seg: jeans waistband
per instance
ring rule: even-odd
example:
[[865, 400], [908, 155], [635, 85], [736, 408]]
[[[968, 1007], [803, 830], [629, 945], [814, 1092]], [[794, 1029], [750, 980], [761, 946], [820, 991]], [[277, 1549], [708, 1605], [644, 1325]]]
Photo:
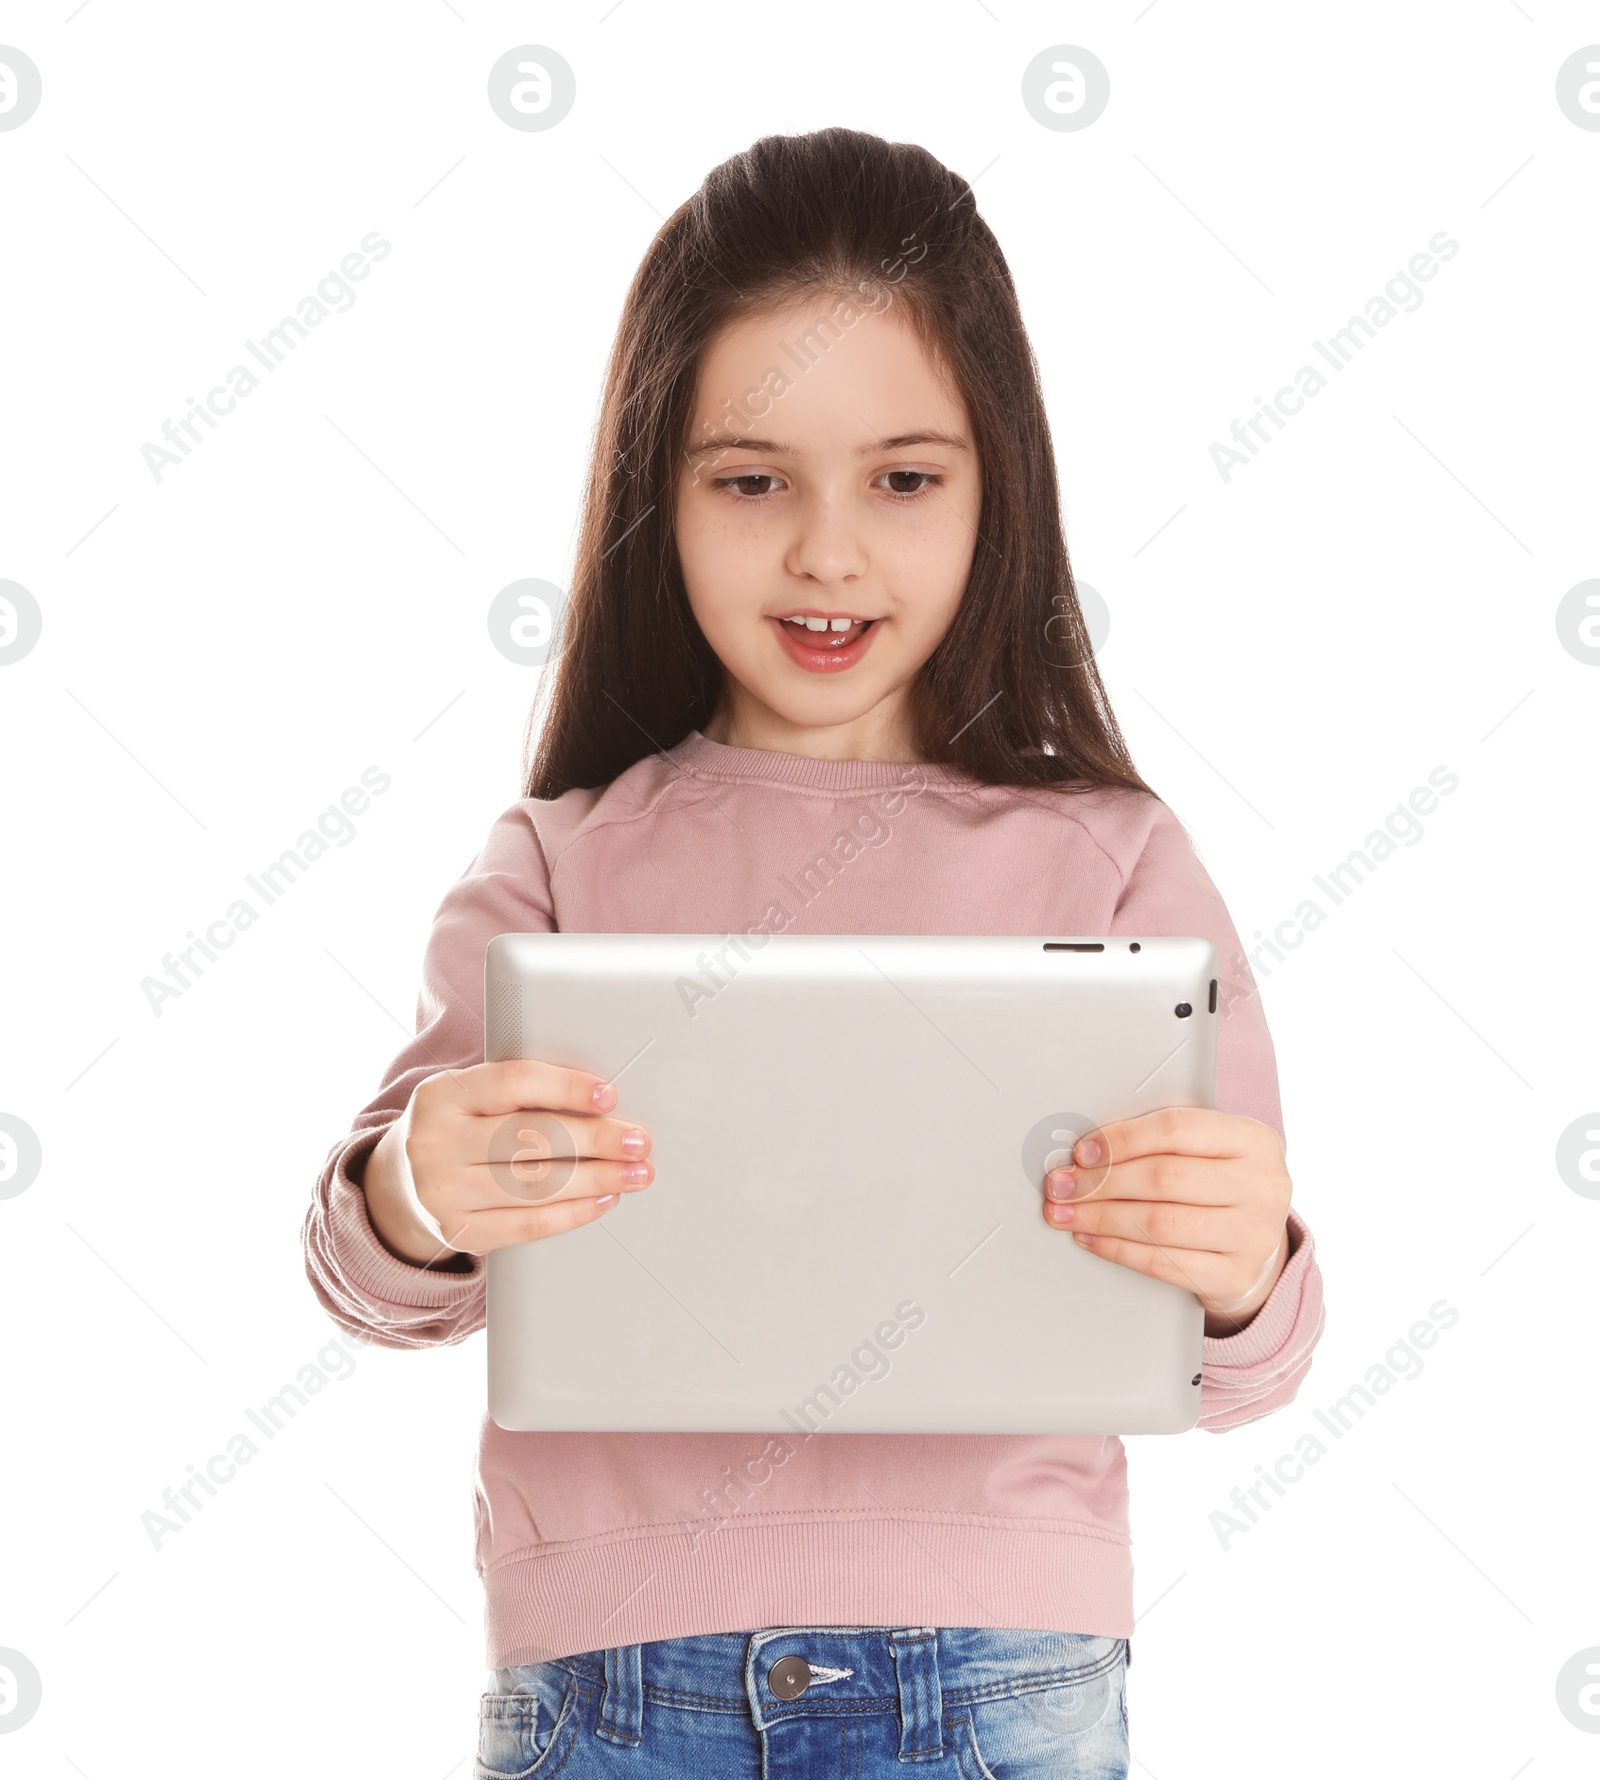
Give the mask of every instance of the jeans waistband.
[[[597, 1734], [620, 1746], [635, 1747], [643, 1740], [646, 1701], [745, 1714], [758, 1731], [799, 1716], [898, 1711], [901, 1759], [936, 1759], [944, 1755], [943, 1720], [945, 1706], [1020, 1695], [1088, 1678], [1127, 1660], [1127, 1640], [1028, 1629], [826, 1626], [786, 1627], [668, 1639], [566, 1656], [555, 1663], [581, 1677], [587, 1691], [600, 1693]], [[782, 1659], [802, 1658], [811, 1678], [791, 1699], [797, 1666]]]

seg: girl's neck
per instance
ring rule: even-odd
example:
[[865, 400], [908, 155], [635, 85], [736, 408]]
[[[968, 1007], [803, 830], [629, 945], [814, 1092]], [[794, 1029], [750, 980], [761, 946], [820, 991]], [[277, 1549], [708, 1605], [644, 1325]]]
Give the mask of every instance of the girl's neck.
[[734, 705], [725, 699], [700, 732], [710, 740], [732, 747], [788, 754], [823, 760], [853, 760], [914, 764], [923, 759], [908, 731], [902, 710], [886, 711], [882, 705], [854, 720], [843, 724], [810, 726], [791, 723], [766, 707], [751, 709], [747, 700]]

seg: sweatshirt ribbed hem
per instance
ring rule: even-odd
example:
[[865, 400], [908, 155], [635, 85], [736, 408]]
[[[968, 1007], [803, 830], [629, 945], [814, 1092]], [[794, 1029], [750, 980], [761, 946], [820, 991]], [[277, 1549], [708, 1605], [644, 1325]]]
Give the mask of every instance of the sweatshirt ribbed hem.
[[617, 1539], [554, 1552], [530, 1551], [499, 1563], [485, 1575], [487, 1667], [494, 1669], [541, 1662], [565, 1655], [673, 1637], [802, 1625], [907, 1625], [1005, 1627], [1127, 1638], [1133, 1632], [1131, 1551], [1127, 1539], [1091, 1528], [1003, 1526], [957, 1521], [821, 1519], [781, 1526], [724, 1524], [692, 1545], [683, 1534]]

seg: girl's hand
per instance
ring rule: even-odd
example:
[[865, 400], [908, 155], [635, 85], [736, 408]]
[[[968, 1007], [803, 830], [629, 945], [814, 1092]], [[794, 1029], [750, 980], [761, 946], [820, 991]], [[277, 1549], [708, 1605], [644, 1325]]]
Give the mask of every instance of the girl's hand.
[[370, 1153], [362, 1182], [372, 1226], [387, 1249], [421, 1267], [557, 1234], [602, 1216], [620, 1192], [637, 1190], [653, 1180], [649, 1133], [641, 1126], [600, 1115], [616, 1104], [616, 1090], [599, 1076], [531, 1060], [512, 1060], [443, 1071], [418, 1083], [405, 1110]]
[[1244, 1327], [1270, 1294], [1288, 1258], [1287, 1218], [1292, 1188], [1281, 1140], [1272, 1128], [1256, 1120], [1211, 1109], [1169, 1108], [1109, 1124], [1075, 1143], [1072, 1161], [1046, 1175], [1045, 1216], [1097, 1255], [1192, 1291], [1204, 1306], [1207, 1336], [1226, 1336]]

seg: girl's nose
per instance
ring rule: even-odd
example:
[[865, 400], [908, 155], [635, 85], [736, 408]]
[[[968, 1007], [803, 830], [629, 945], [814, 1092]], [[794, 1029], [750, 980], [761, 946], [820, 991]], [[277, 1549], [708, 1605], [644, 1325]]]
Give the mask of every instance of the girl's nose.
[[806, 502], [799, 515], [796, 534], [790, 549], [788, 565], [790, 571], [829, 587], [859, 580], [868, 571], [869, 561], [857, 519], [839, 502], [824, 499]]

